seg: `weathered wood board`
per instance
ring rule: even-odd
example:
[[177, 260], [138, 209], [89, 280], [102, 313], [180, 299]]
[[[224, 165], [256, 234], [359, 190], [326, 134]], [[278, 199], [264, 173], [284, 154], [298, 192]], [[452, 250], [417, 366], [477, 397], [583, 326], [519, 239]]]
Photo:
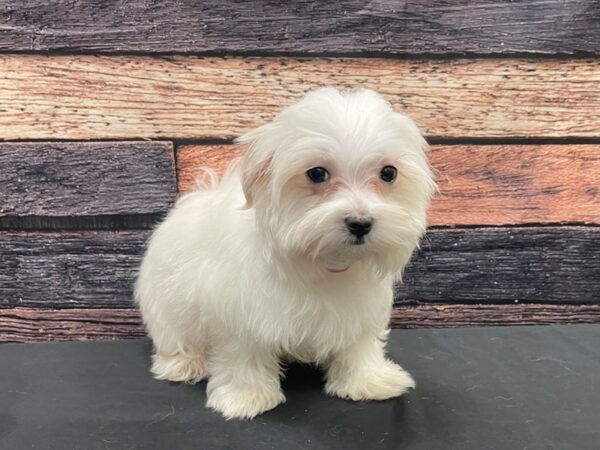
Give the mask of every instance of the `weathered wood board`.
[[38, 231], [42, 230], [55, 231], [90, 230], [128, 230], [147, 229], [154, 228], [164, 217], [165, 213], [150, 213], [148, 214], [129, 214], [107, 215], [79, 216], [8, 216], [0, 217], [0, 230], [33, 230]]
[[420, 250], [409, 265], [404, 275], [404, 284], [396, 286], [396, 302], [411, 300], [431, 302], [466, 303], [521, 302], [600, 303], [600, 227], [519, 227], [515, 228], [497, 228], [442, 230], [432, 230], [428, 232]]
[[332, 2], [317, 2], [313, 0], [281, 1], [206, 1], [180, 0], [165, 2], [154, 0], [134, 0], [106, 3], [92, 0], [70, 1], [29, 0], [18, 2], [3, 0], [0, 4], [0, 50], [13, 51], [146, 52], [292, 53], [411, 54], [419, 53], [438, 54], [457, 53], [480, 54], [507, 54], [514, 53], [549, 54], [598, 53], [600, 48], [600, 33], [597, 24], [600, 19], [600, 10], [595, 1], [577, 0], [543, 0], [508, 2], [496, 2], [488, 0], [452, 2], [439, 0], [423, 2], [403, 1], [374, 1], [347, 0]]
[[67, 308], [90, 307], [94, 308], [127, 306], [131, 308], [134, 278], [143, 253], [145, 240], [149, 237], [149, 231], [86, 231], [84, 232], [0, 232], [0, 308], [24, 306], [30, 307]]
[[196, 189], [198, 185], [198, 180], [202, 180], [204, 176], [204, 169], [208, 169], [215, 172], [218, 176], [222, 176], [225, 172], [230, 164], [244, 152], [240, 146], [223, 144], [225, 145], [181, 145], [176, 148], [177, 162], [178, 188], [180, 193], [184, 193], [192, 191]]
[[78, 309], [58, 310], [39, 308], [14, 308], [12, 309], [0, 309], [0, 342], [68, 341], [77, 340], [94, 340], [119, 339], [144, 336], [146, 334], [142, 325], [138, 309]]
[[0, 143], [0, 225], [25, 228], [32, 222], [42, 225], [41, 217], [50, 223], [54, 217], [60, 223], [62, 218], [79, 219], [89, 217], [93, 220], [108, 216], [127, 216], [161, 214], [169, 209], [177, 193], [174, 156], [171, 142], [34, 142], [30, 143]]
[[393, 309], [391, 323], [393, 328], [435, 328], [481, 326], [512, 325], [537, 325], [567, 323], [571, 324], [582, 323], [600, 323], [600, 304], [584, 304], [580, 305], [570, 304], [495, 304], [491, 305], [471, 304], [422, 304], [415, 306], [398, 306]]
[[[43, 228], [78, 226], [103, 228], [118, 225], [123, 216], [143, 216], [138, 219], [130, 217], [130, 224], [149, 227], [157, 221], [157, 217], [148, 214], [165, 212], [175, 199], [175, 173], [170, 144], [156, 142], [130, 143], [81, 143], [0, 143], [0, 227]], [[491, 146], [433, 146], [429, 156], [436, 171], [440, 190], [430, 212], [430, 225], [487, 225], [541, 223], [600, 223], [600, 193], [597, 188], [600, 177], [600, 145], [573, 145]], [[178, 178], [180, 191], [193, 190], [195, 178], [202, 173], [201, 168], [207, 167], [221, 173], [240, 149], [234, 146], [184, 146], [178, 148]]]
[[[433, 145], [429, 154], [430, 161], [435, 170], [439, 191], [433, 202], [429, 215], [429, 223], [434, 226], [483, 225], [504, 225], [536, 223], [581, 223], [600, 224], [600, 145], [455, 145], [449, 146]], [[231, 161], [241, 153], [241, 148], [231, 145], [184, 145], [177, 148], [178, 183], [181, 193], [195, 189], [195, 179], [203, 174], [202, 167], [209, 168], [221, 174]]]
[[[465, 303], [531, 302], [548, 303], [591, 303], [600, 301], [600, 228], [588, 227], [511, 228], [431, 230], [406, 271], [403, 284], [396, 287], [397, 304], [408, 302]], [[25, 307], [68, 308], [124, 308], [133, 306], [131, 297], [134, 279], [149, 231], [83, 231], [79, 232], [49, 233], [0, 232], [0, 308]]]
[[[138, 309], [65, 309], [61, 310], [37, 308], [15, 308], [11, 309], [0, 309], [0, 342], [22, 342], [119, 339], [145, 336], [145, 333]], [[390, 325], [395, 328], [437, 328], [475, 326], [544, 324], [563, 323], [600, 323], [600, 305], [566, 305], [544, 304], [494, 305], [461, 304], [442, 305], [421, 304], [416, 306], [399, 306], [394, 308]]]
[[432, 164], [436, 171], [440, 192], [433, 202], [429, 216], [431, 225], [491, 225], [549, 223], [579, 223], [600, 224], [600, 145], [515, 145], [501, 146], [492, 145], [488, 146], [433, 146], [430, 156]]
[[79, 140], [156, 138], [171, 139], [233, 138], [253, 127], [271, 120], [280, 109], [296, 101], [307, 91], [322, 86], [336, 86], [342, 88], [373, 88], [389, 99], [396, 108], [410, 114], [431, 138], [600, 137], [600, 60], [459, 59], [446, 61], [345, 58], [235, 58], [96, 56], [48, 56], [24, 55], [0, 55], [0, 140], [55, 139]]

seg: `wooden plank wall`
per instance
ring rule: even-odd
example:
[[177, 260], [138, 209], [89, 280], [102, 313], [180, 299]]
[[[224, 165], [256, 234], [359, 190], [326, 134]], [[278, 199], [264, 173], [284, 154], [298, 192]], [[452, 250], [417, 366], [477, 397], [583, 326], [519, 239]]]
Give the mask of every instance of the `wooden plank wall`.
[[280, 109], [313, 88], [329, 84], [344, 88], [369, 87], [378, 90], [397, 108], [413, 116], [433, 143], [430, 155], [441, 188], [429, 214], [430, 231], [406, 272], [404, 285], [397, 286], [393, 326], [419, 327], [600, 322], [600, 8], [595, 0], [560, 0], [447, 2], [361, 1], [320, 2], [311, 0], [261, 2], [132, 0], [121, 2], [27, 0], [23, 2], [0, 1], [0, 342], [125, 338], [144, 334], [131, 298], [133, 278], [151, 228], [163, 216], [179, 193], [189, 191], [202, 165], [221, 170], [241, 151], [231, 143], [235, 136], [270, 119]]

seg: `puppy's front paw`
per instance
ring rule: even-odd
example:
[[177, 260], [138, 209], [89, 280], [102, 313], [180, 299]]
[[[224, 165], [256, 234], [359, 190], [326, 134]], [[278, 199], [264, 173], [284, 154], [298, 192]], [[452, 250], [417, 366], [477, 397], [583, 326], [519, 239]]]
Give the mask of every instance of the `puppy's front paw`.
[[274, 408], [285, 401], [283, 393], [279, 390], [261, 386], [247, 386], [241, 387], [229, 384], [209, 389], [210, 391], [207, 402], [208, 407], [222, 414], [227, 420], [235, 418], [240, 419], [251, 419], [258, 415]]
[[328, 394], [355, 401], [366, 400], [383, 400], [400, 396], [410, 389], [415, 387], [415, 383], [411, 375], [405, 371], [398, 365], [388, 360], [384, 361], [386, 362], [373, 367], [364, 367], [351, 374], [340, 374], [336, 377], [327, 379], [325, 390]]

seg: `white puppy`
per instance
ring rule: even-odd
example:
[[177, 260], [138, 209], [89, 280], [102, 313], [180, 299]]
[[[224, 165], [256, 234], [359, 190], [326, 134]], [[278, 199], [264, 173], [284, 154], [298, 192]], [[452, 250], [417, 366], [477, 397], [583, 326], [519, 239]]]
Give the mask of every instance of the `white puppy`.
[[397, 280], [426, 228], [426, 209], [435, 187], [425, 153], [426, 143], [412, 120], [397, 112], [380, 96], [369, 89], [347, 94], [328, 88], [312, 92], [279, 114], [273, 122], [252, 131], [238, 140], [247, 147], [244, 157], [220, 180], [181, 198], [151, 238], [137, 281], [136, 297], [155, 348], [152, 370], [157, 379], [196, 382], [207, 377], [208, 406], [229, 418], [251, 418], [285, 401], [280, 385], [282, 362], [292, 360], [320, 364], [326, 371], [326, 393], [354, 400], [379, 400], [399, 396], [415, 384], [410, 375], [384, 355], [393, 298], [393, 280]]

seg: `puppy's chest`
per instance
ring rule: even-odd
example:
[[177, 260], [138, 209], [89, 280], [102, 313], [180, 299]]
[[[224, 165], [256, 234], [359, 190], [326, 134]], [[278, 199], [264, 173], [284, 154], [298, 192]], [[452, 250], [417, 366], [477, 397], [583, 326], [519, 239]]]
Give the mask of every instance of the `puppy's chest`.
[[289, 303], [277, 318], [273, 318], [278, 324], [278, 334], [277, 338], [284, 352], [299, 360], [308, 361], [323, 359], [326, 355], [339, 350], [350, 344], [366, 333], [377, 333], [386, 328], [391, 304], [391, 293], [384, 289], [372, 289], [368, 292], [359, 289], [350, 296], [331, 293], [327, 296], [320, 295], [307, 298], [302, 296], [292, 299], [288, 299]]

